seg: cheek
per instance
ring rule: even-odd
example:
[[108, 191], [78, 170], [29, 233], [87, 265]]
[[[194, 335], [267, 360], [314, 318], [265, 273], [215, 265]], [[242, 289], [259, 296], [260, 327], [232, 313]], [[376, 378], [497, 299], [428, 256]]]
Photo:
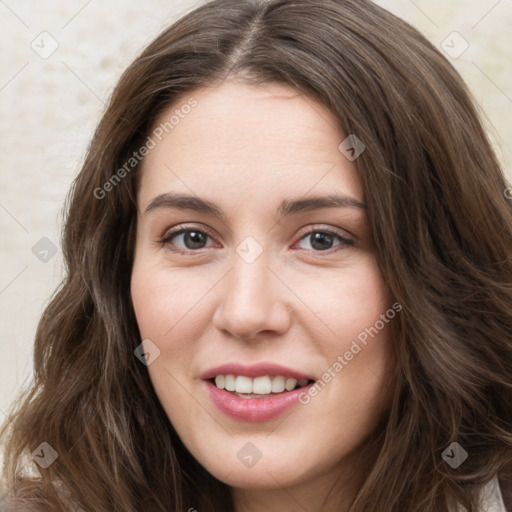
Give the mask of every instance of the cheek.
[[182, 408], [169, 407], [173, 402], [186, 403], [190, 397], [181, 394], [184, 390], [180, 385], [187, 381], [193, 373], [193, 366], [200, 348], [198, 340], [204, 339], [204, 334], [210, 325], [212, 314], [212, 305], [208, 295], [220, 278], [210, 269], [190, 268], [173, 269], [164, 263], [149, 263], [149, 256], [144, 263], [143, 258], [140, 263], [135, 262], [133, 269], [131, 283], [131, 293], [136, 318], [142, 340], [149, 339], [159, 348], [159, 356], [147, 369], [154, 388], [169, 417], [174, 423]]
[[166, 268], [162, 265], [148, 266], [136, 263], [133, 269], [131, 281], [131, 292], [133, 304], [139, 328], [143, 338], [153, 338], [161, 343], [167, 339], [172, 339], [178, 343], [182, 338], [179, 333], [184, 329], [189, 339], [199, 326], [198, 319], [204, 306], [201, 300], [208, 286], [208, 281], [197, 287], [202, 277], [196, 275], [192, 280], [190, 275], [183, 269], [178, 270]]
[[170, 404], [186, 402], [186, 396], [180, 396], [183, 389], [179, 384], [184, 382], [184, 378], [194, 358], [194, 352], [198, 348], [190, 341], [198, 336], [202, 327], [199, 319], [201, 315], [201, 296], [205, 293], [196, 286], [191, 286], [190, 279], [185, 272], [166, 268], [162, 265], [142, 264], [135, 262], [133, 269], [131, 283], [131, 295], [137, 322], [142, 340], [149, 339], [159, 348], [160, 354], [147, 368], [151, 380], [156, 393], [170, 418], [173, 422], [180, 419], [183, 408], [170, 407]]
[[[315, 321], [300, 323], [308, 332], [308, 337], [315, 345], [315, 351], [322, 354], [323, 366], [319, 369], [322, 373], [316, 390], [312, 389], [304, 400], [315, 414], [319, 414], [326, 403], [332, 404], [327, 414], [335, 421], [339, 421], [340, 407], [345, 411], [350, 411], [350, 416], [343, 421], [355, 432], [365, 426], [372, 427], [386, 406], [391, 375], [394, 367], [394, 355], [392, 335], [392, 323], [398, 314], [392, 307], [392, 298], [374, 257], [367, 257], [357, 269], [353, 267], [347, 272], [342, 271], [325, 281], [318, 282], [314, 292], [309, 294], [308, 298], [316, 317]], [[303, 294], [310, 285], [311, 280], [304, 280]]]
[[316, 340], [317, 349], [330, 355], [349, 349], [351, 342], [359, 336], [364, 339], [365, 333], [378, 322], [379, 330], [386, 331], [382, 327], [380, 319], [391, 306], [391, 296], [375, 259], [372, 255], [368, 255], [359, 261], [359, 265], [345, 269], [341, 269], [321, 275], [317, 278], [307, 275], [297, 281], [297, 294], [308, 307], [309, 322], [304, 321], [300, 324], [309, 331], [310, 340]]

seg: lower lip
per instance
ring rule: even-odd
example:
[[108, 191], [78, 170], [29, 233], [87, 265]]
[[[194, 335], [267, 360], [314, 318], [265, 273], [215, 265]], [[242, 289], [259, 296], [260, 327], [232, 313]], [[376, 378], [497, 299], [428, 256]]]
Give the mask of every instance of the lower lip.
[[306, 386], [291, 391], [285, 392], [266, 398], [245, 398], [236, 396], [225, 390], [219, 389], [211, 381], [204, 381], [211, 398], [213, 402], [221, 412], [232, 418], [243, 421], [256, 422], [267, 421], [278, 417], [299, 403], [299, 398], [301, 394], [307, 392], [312, 383]]

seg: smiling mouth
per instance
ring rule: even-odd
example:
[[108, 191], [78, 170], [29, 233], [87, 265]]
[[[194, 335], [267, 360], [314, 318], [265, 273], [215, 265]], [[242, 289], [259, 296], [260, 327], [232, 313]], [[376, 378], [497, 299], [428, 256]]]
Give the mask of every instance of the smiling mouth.
[[299, 380], [282, 376], [270, 376], [266, 375], [254, 378], [241, 375], [229, 375], [217, 375], [215, 378], [209, 379], [217, 388], [228, 392], [234, 396], [238, 396], [244, 398], [267, 398], [271, 396], [279, 395], [308, 385], [314, 381], [306, 379]]

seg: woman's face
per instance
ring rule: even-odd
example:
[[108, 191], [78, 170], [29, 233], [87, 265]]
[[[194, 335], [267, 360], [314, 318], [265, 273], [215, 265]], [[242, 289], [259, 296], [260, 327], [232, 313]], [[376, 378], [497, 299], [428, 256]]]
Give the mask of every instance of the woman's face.
[[[355, 163], [338, 148], [346, 136], [338, 131], [335, 118], [324, 106], [283, 85], [249, 86], [229, 81], [219, 87], [201, 89], [175, 103], [155, 124], [154, 143], [144, 161], [138, 197], [139, 216], [131, 290], [137, 320], [149, 359], [148, 371], [156, 392], [174, 428], [192, 455], [215, 477], [238, 488], [290, 488], [339, 477], [364, 444], [389, 404], [388, 384], [392, 373], [392, 352], [389, 325], [395, 312], [376, 260], [364, 203], [365, 199]], [[157, 127], [177, 115], [166, 130]], [[297, 382], [305, 387], [290, 392]]]

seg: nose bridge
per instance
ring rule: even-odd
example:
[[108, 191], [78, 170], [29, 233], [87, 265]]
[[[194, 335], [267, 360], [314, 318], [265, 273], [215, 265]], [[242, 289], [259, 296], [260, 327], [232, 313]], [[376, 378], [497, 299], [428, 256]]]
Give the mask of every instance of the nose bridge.
[[[218, 328], [228, 331], [236, 337], [249, 339], [257, 336], [260, 331], [271, 331], [282, 332], [289, 327], [289, 314], [285, 304], [284, 289], [269, 268], [270, 261], [267, 253], [263, 251], [255, 258], [254, 247], [249, 247], [249, 251], [243, 252], [246, 248], [243, 241], [233, 255], [232, 270], [226, 280], [222, 289], [222, 295], [214, 319]], [[248, 253], [252, 257], [247, 257]]]

